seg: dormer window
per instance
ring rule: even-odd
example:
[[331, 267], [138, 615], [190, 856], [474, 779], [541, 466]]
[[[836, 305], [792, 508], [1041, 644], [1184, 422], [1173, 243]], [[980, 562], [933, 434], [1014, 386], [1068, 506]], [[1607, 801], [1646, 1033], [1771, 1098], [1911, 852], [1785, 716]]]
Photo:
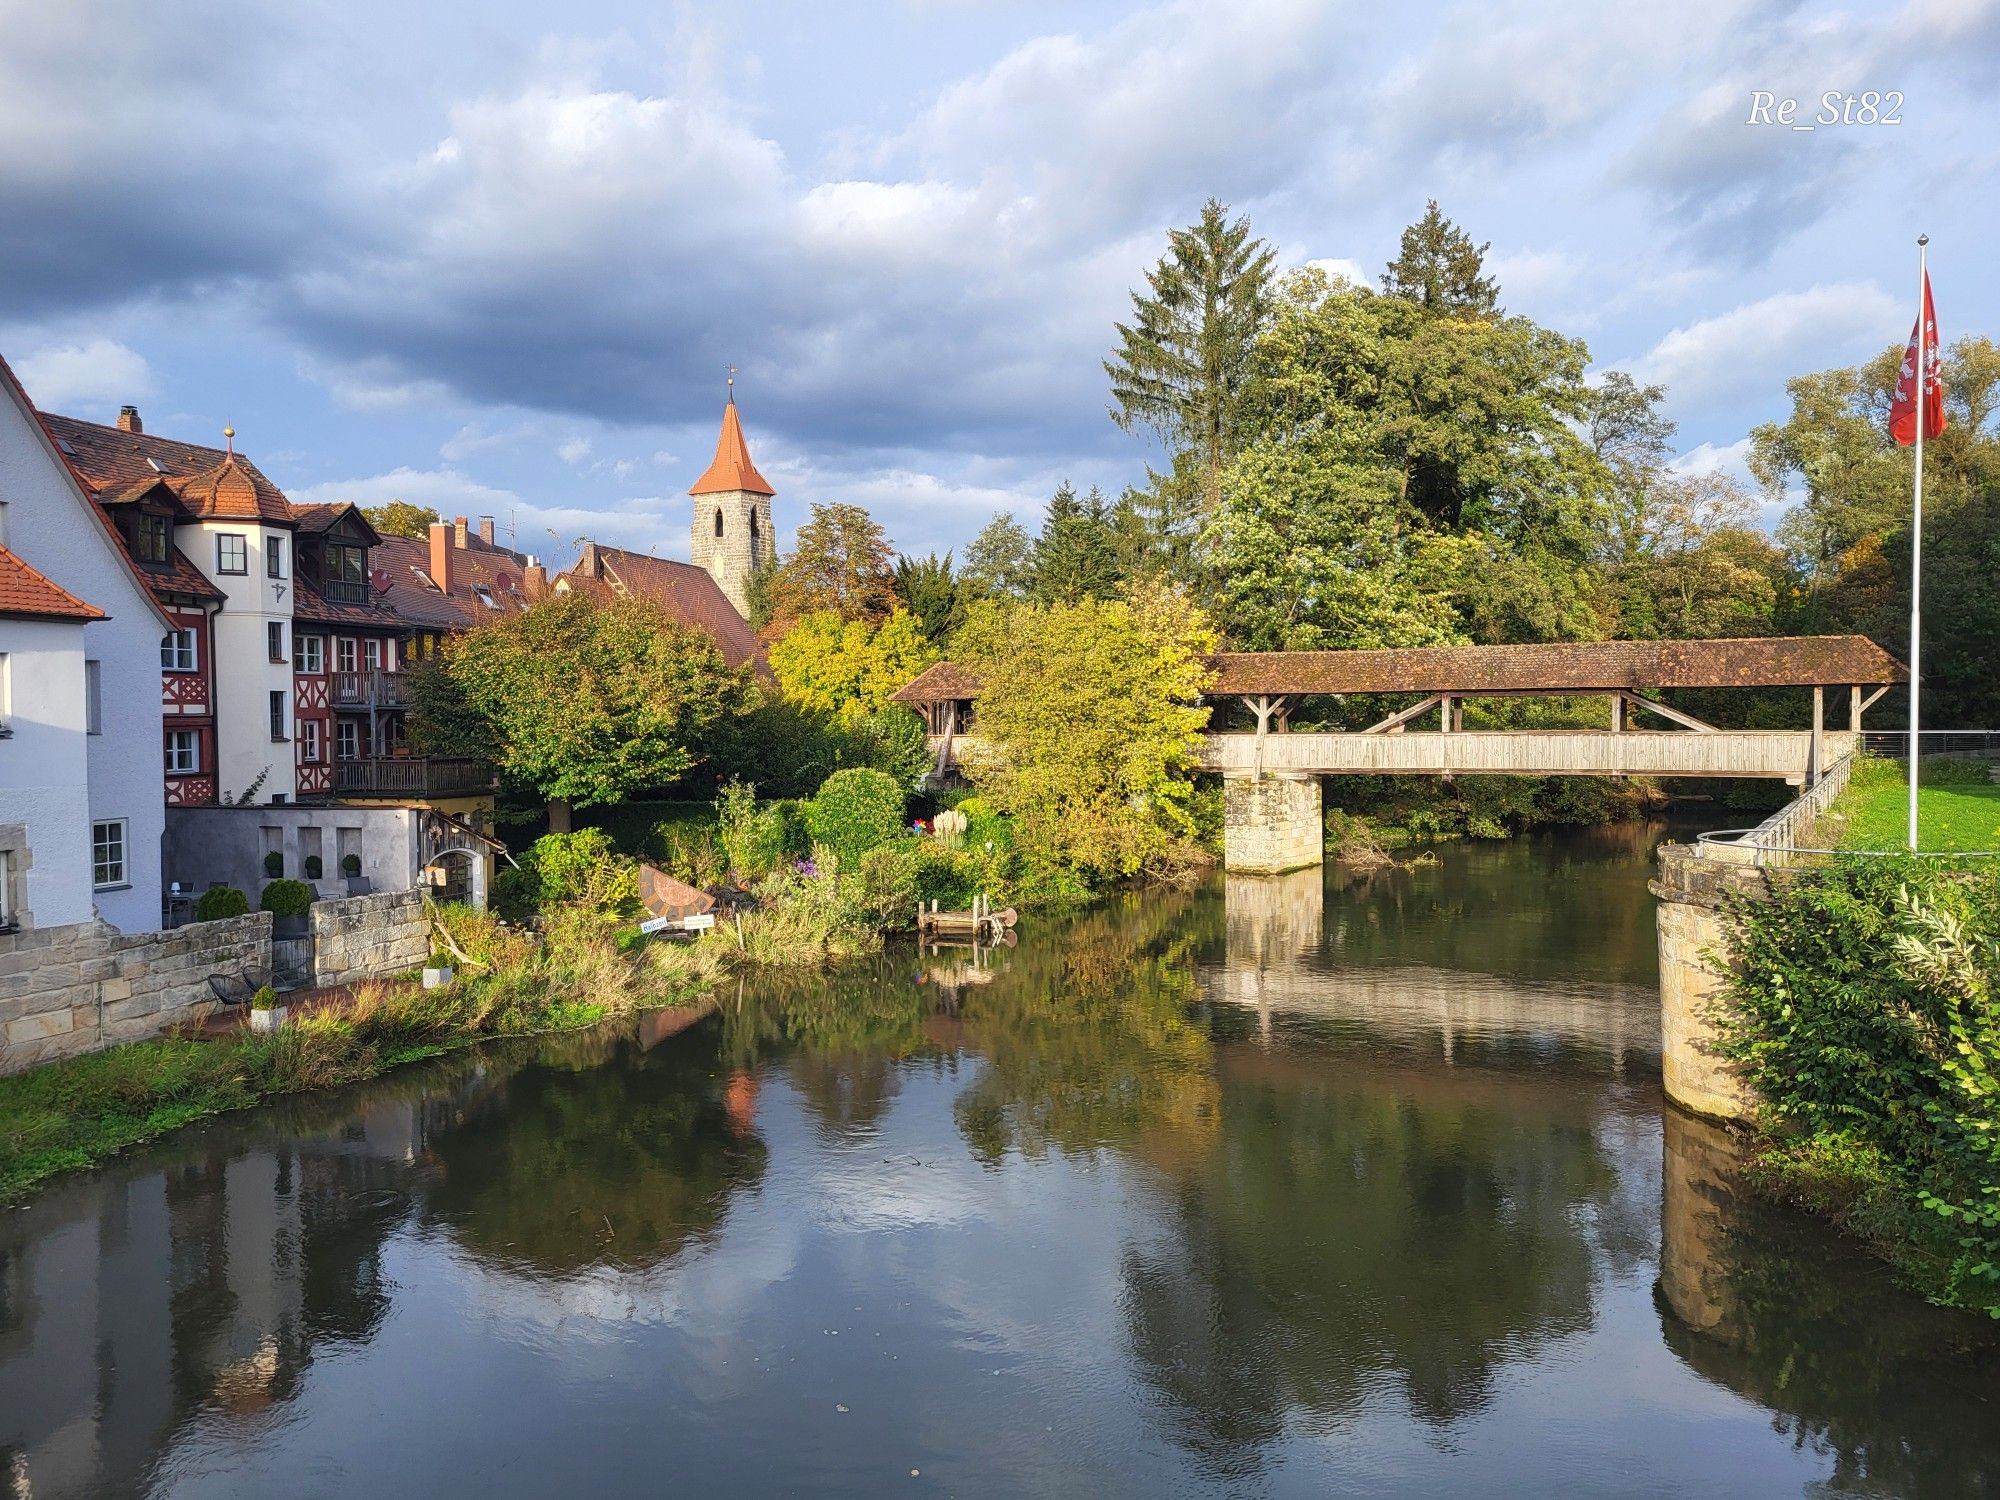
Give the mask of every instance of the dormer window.
[[366, 573], [366, 547], [329, 542], [324, 548], [325, 564], [323, 591], [329, 599], [366, 604], [368, 597], [368, 587]]
[[137, 517], [134, 533], [134, 552], [141, 563], [158, 565], [167, 563], [171, 559], [172, 546], [170, 521], [164, 516], [143, 513]]

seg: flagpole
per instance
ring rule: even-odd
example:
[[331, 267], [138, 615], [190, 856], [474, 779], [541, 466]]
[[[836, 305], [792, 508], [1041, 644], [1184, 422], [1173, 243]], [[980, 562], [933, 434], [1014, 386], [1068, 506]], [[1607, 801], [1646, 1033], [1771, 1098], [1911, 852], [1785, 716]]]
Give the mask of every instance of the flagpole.
[[1929, 330], [1925, 325], [1927, 297], [1927, 234], [1919, 234], [1920, 266], [1916, 360], [1914, 470], [1912, 546], [1912, 589], [1909, 644], [1908, 847], [1913, 854], [1918, 848], [1918, 838], [1921, 611], [1920, 606], [1924, 435], [1926, 423], [1925, 396], [1928, 379]]

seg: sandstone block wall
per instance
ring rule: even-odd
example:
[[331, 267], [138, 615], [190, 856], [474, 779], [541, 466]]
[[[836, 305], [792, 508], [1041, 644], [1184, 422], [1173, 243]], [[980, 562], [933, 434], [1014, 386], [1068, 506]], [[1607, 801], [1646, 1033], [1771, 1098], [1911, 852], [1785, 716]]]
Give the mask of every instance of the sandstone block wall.
[[125, 934], [99, 920], [0, 935], [0, 1073], [14, 1072], [37, 1064], [151, 1036], [200, 1019], [216, 1003], [207, 977], [225, 973], [261, 982], [271, 971], [271, 917], [267, 912], [151, 933]]
[[381, 893], [316, 903], [310, 908], [313, 951], [313, 983], [322, 986], [353, 983], [363, 979], [405, 972], [421, 966], [431, 950], [430, 933], [421, 890]]
[[1322, 864], [1325, 857], [1320, 785], [1317, 777], [1257, 776], [1225, 777], [1224, 861], [1226, 870], [1239, 873], [1282, 873]]
[[1736, 897], [1764, 898], [1787, 872], [1744, 864], [1726, 847], [1712, 855], [1700, 847], [1668, 844], [1659, 851], [1660, 876], [1650, 887], [1660, 903], [1656, 913], [1660, 966], [1664, 1087], [1668, 1097], [1685, 1109], [1717, 1120], [1747, 1119], [1753, 1110], [1752, 1096], [1733, 1066], [1715, 1052], [1719, 1030], [1716, 1013], [1724, 977], [1716, 965], [1727, 940], [1727, 904]]

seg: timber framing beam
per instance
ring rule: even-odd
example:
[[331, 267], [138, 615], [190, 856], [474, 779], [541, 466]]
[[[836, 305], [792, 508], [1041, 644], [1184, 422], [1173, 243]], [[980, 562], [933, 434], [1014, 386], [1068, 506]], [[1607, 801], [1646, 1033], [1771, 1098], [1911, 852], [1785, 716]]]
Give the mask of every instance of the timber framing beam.
[[1672, 722], [1700, 733], [1718, 733], [1717, 727], [1686, 713], [1634, 692], [1615, 695], [1634, 707], [1647, 709]]
[[1400, 731], [1405, 724], [1443, 702], [1445, 694], [1433, 694], [1414, 705], [1394, 713], [1361, 731], [1364, 734], [1382, 734]]

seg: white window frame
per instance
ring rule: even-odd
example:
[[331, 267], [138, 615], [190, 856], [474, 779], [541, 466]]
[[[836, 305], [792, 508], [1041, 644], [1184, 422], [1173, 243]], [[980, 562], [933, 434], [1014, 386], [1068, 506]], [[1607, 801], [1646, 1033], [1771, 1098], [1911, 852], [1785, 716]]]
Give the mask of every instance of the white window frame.
[[199, 672], [199, 637], [195, 628], [176, 626], [162, 638], [161, 646], [162, 670], [179, 673]]
[[91, 827], [92, 882], [94, 890], [120, 889], [129, 886], [129, 830], [126, 818], [93, 821]]
[[[222, 532], [216, 535], [216, 566], [218, 574], [234, 576], [248, 576], [248, 559], [247, 534]], [[225, 550], [234, 550], [240, 565], [231, 568], [225, 560]], [[227, 543], [234, 543], [234, 549], [225, 549]]]
[[295, 629], [293, 637], [295, 672], [305, 675], [319, 675], [325, 672], [325, 637], [315, 633], [301, 633]]
[[270, 579], [281, 580], [287, 577], [285, 560], [284, 539], [281, 535], [266, 536], [266, 576]]
[[[199, 773], [200, 768], [200, 733], [191, 729], [174, 729], [168, 731], [165, 749], [165, 770], [167, 774], [180, 775]], [[184, 747], [186, 751], [185, 757], [179, 753]]]
[[337, 639], [336, 652], [337, 670], [344, 673], [351, 673], [358, 670], [358, 647], [356, 639], [352, 637], [341, 637]]
[[103, 705], [101, 661], [87, 658], [84, 663], [85, 709], [85, 727], [88, 735], [98, 736], [103, 734]]
[[322, 759], [322, 738], [320, 721], [315, 718], [300, 718], [297, 725], [302, 761], [317, 764]]
[[335, 732], [335, 753], [338, 760], [349, 761], [361, 758], [361, 727], [355, 720], [343, 718], [336, 721]]
[[370, 637], [365, 640], [363, 650], [363, 658], [369, 671], [379, 671], [383, 669], [382, 641], [378, 638]]

